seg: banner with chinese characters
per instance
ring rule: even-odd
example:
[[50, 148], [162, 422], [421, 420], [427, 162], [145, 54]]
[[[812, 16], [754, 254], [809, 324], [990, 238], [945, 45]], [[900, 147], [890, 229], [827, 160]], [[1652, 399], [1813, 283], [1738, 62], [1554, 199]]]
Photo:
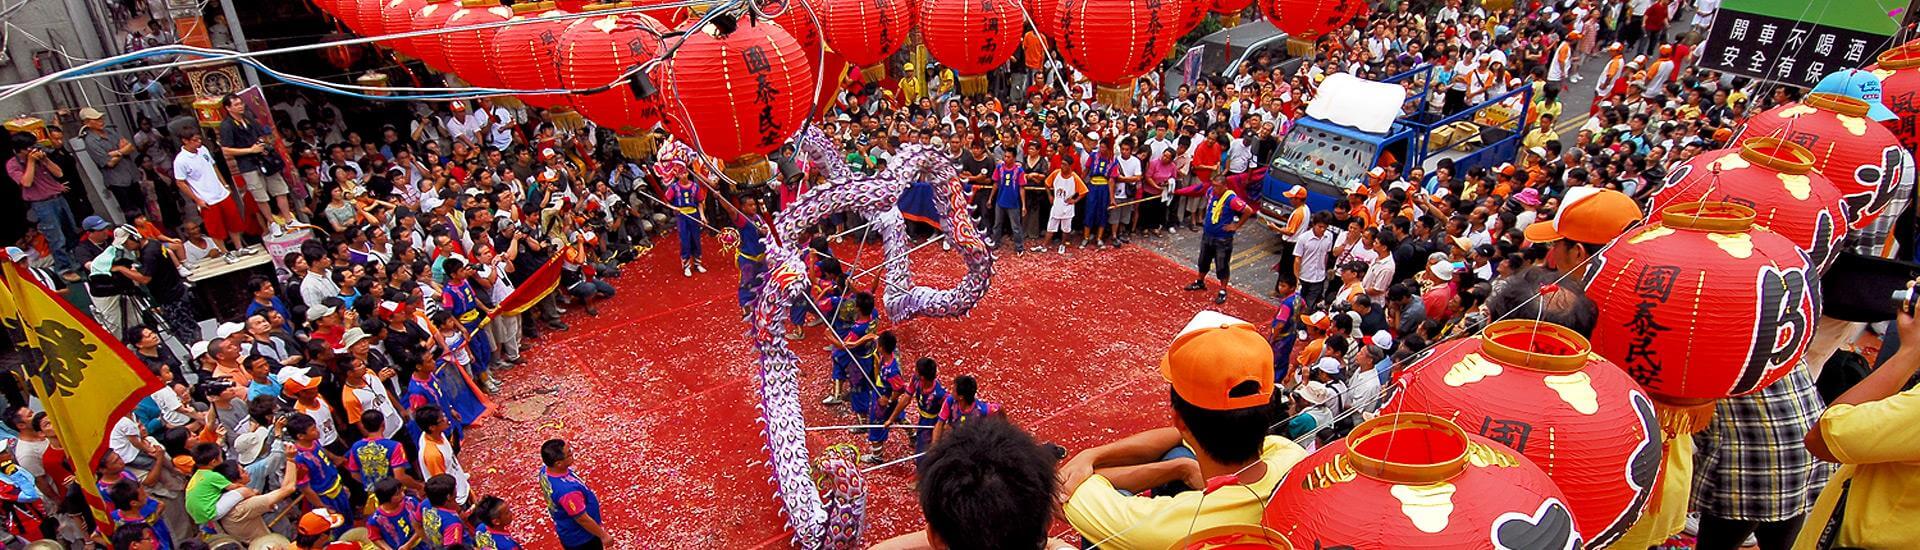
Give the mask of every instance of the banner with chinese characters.
[[1825, 75], [1837, 70], [1862, 67], [1872, 63], [1876, 55], [1890, 46], [1899, 23], [1899, 14], [1888, 14], [1903, 9], [1907, 0], [1810, 0], [1802, 2], [1780, 2], [1776, 0], [1725, 0], [1698, 57], [1701, 67], [1795, 86], [1812, 87]]

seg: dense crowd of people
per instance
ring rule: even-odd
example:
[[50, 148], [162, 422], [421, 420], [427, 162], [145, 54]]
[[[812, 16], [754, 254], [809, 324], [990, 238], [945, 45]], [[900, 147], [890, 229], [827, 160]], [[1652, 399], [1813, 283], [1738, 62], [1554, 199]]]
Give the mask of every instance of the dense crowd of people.
[[[1386, 5], [1317, 40], [1311, 57], [1294, 65], [1278, 50], [1172, 90], [1143, 78], [1126, 110], [1095, 103], [1094, 87], [1057, 62], [1031, 52], [993, 75], [993, 95], [959, 96], [951, 71], [921, 66], [917, 79], [845, 84], [820, 125], [856, 173], [875, 174], [915, 143], [945, 150], [974, 191], [971, 217], [1003, 253], [1084, 254], [1198, 231], [1198, 278], [1186, 288], [1225, 302], [1236, 233], [1267, 230], [1279, 235], [1272, 318], [1255, 323], [1206, 312], [1178, 336], [1162, 361], [1175, 423], [1064, 457], [1004, 420], [972, 375], [943, 378], [935, 359], [895, 357], [901, 345], [830, 245], [861, 232], [858, 217], [828, 220], [812, 236], [808, 294], [794, 301], [789, 339], [826, 324], [834, 384], [823, 401], [867, 420], [865, 462], [886, 462], [893, 424], [918, 427], [894, 452], [914, 457], [928, 530], [882, 543], [887, 547], [1022, 548], [1048, 541], [1055, 502], [1087, 545], [1164, 549], [1198, 527], [1251, 522], [1290, 465], [1374, 413], [1392, 387], [1395, 368], [1432, 344], [1515, 314], [1590, 331], [1595, 317], [1575, 268], [1639, 219], [1671, 166], [1728, 143], [1746, 116], [1796, 99], [1801, 90], [1699, 70], [1694, 50], [1719, 1], [1570, 0], [1496, 11], [1448, 0]], [[123, 548], [190, 548], [229, 538], [245, 545], [279, 537], [301, 550], [349, 540], [384, 548], [515, 548], [512, 508], [472, 488], [459, 458], [463, 433], [542, 334], [566, 330], [568, 309], [594, 316], [626, 264], [675, 233], [683, 277], [709, 276], [701, 239], [725, 227], [737, 231], [741, 307], [758, 291], [769, 217], [827, 179], [791, 147], [771, 157], [774, 181], [739, 185], [699, 162], [623, 157], [610, 132], [502, 101], [348, 103], [292, 92], [272, 95], [270, 124], [235, 95], [217, 132], [141, 118], [133, 129], [110, 128], [93, 108], [79, 112], [89, 157], [129, 224], [73, 213], [80, 159], [16, 133], [6, 171], [31, 209], [34, 227], [6, 254], [50, 287], [85, 285], [94, 316], [167, 384], [114, 426], [98, 464], [75, 465], [15, 380], [5, 385], [4, 425], [17, 435], [0, 449], [0, 495], [12, 535]], [[1267, 189], [1266, 170], [1324, 78], [1339, 72], [1376, 80], [1428, 64], [1430, 93], [1402, 111], [1454, 114], [1526, 86], [1533, 88], [1519, 156], [1492, 168], [1383, 162], [1327, 211], [1309, 208], [1305, 188]], [[1703, 548], [1785, 548], [1802, 529], [1832, 461], [1853, 445], [1832, 432], [1811, 451], [1801, 443], [1825, 407], [1804, 369], [1729, 411], [1700, 436], [1694, 495], [1666, 505], [1621, 547], [1665, 546], [1690, 506], [1699, 518], [1679, 540]], [[557, 439], [541, 447], [540, 486], [563, 547], [599, 549], [610, 542], [594, 492], [569, 470], [573, 449]], [[246, 301], [242, 313], [216, 319], [209, 338], [188, 295], [193, 272], [238, 260], [261, 239], [311, 234], [270, 273], [193, 285]], [[557, 291], [522, 311], [500, 306], [551, 260], [563, 268]], [[115, 530], [96, 525], [71, 474], [76, 467], [96, 470]], [[1899, 391], [1881, 376], [1841, 401], [1856, 408]], [[1252, 491], [1205, 492], [1224, 475]], [[1567, 112], [1562, 98], [1593, 97], [1587, 113]], [[1847, 509], [1845, 522], [1895, 521]], [[1221, 364], [1244, 376], [1232, 379], [1198, 372]], [[656, 149], [673, 148], [674, 137], [655, 131]], [[932, 217], [932, 209], [902, 201], [902, 210]]]

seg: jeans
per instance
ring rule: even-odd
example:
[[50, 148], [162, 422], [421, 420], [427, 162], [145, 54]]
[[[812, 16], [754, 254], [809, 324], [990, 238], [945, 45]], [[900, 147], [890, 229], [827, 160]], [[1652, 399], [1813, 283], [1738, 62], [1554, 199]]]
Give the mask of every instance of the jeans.
[[989, 240], [997, 243], [1010, 232], [1014, 241], [1016, 251], [1024, 250], [1024, 232], [1021, 219], [1022, 209], [1015, 208], [995, 207], [994, 211], [992, 228]]
[[63, 272], [78, 267], [70, 254], [69, 232], [75, 223], [71, 208], [64, 197], [56, 196], [49, 199], [29, 203], [30, 211], [35, 218], [39, 229], [46, 237], [48, 246], [52, 250], [55, 272]]

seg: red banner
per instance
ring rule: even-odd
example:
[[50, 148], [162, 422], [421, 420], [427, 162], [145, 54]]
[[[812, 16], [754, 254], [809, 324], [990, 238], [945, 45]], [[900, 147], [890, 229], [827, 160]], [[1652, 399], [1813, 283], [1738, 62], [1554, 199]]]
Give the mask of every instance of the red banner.
[[562, 268], [562, 258], [557, 254], [539, 268], [496, 307], [494, 315], [510, 316], [519, 314], [535, 305], [558, 287]]

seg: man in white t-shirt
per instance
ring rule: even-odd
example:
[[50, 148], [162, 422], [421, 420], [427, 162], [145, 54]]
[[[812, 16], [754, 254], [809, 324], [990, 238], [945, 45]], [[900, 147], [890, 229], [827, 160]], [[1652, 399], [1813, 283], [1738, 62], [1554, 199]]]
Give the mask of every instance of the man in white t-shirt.
[[487, 119], [485, 128], [488, 141], [495, 149], [506, 151], [514, 144], [514, 134], [515, 116], [511, 110], [494, 104], [489, 99], [481, 98], [479, 104]]
[[1328, 216], [1323, 213], [1312, 217], [1309, 230], [1297, 235], [1294, 247], [1294, 272], [1298, 285], [1302, 305], [1310, 307], [1323, 297], [1327, 284], [1329, 254], [1333, 248], [1336, 239], [1333, 232], [1329, 230]]
[[1088, 193], [1088, 188], [1078, 174], [1070, 170], [1057, 168], [1048, 175], [1046, 180], [1050, 196], [1050, 209], [1043, 248], [1057, 237], [1056, 251], [1061, 254], [1066, 254], [1065, 241], [1071, 231], [1072, 221], [1075, 211], [1074, 204]]
[[143, 470], [153, 464], [152, 455], [160, 453], [157, 446], [147, 438], [146, 430], [128, 414], [120, 418], [110, 430], [108, 442], [109, 448], [127, 466]]
[[1117, 243], [1128, 243], [1130, 234], [1134, 232], [1138, 219], [1138, 204], [1128, 204], [1138, 198], [1144, 174], [1144, 164], [1137, 153], [1134, 140], [1130, 137], [1120, 141], [1114, 188], [1113, 206], [1109, 215]]
[[450, 114], [443, 124], [449, 134], [451, 139], [455, 141], [465, 141], [476, 146], [482, 144], [481, 133], [488, 121], [486, 115], [477, 115], [470, 112], [464, 101], [454, 101], [449, 104]]
[[[182, 147], [173, 161], [173, 175], [182, 192], [198, 209], [208, 235], [218, 239], [228, 240], [232, 246], [229, 250], [238, 250], [244, 247], [240, 232], [244, 222], [230, 188], [221, 178], [212, 155], [204, 143], [204, 138], [198, 131], [189, 131], [180, 137]], [[230, 252], [229, 261], [234, 259]]]

